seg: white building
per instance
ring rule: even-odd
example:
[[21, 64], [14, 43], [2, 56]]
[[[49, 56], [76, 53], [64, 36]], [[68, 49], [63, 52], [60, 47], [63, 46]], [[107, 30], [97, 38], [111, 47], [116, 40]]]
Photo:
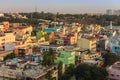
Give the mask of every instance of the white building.
[[107, 10], [106, 11], [106, 15], [120, 15], [120, 10], [109, 9]]
[[109, 80], [120, 80], [120, 62], [117, 62], [115, 63], [109, 67], [107, 69], [109, 75], [108, 76]]
[[4, 14], [2, 13], [0, 13], [0, 17], [4, 17]]
[[13, 32], [7, 32], [1, 35], [0, 36], [0, 45], [2, 45], [6, 43], [10, 43], [15, 42], [15, 36]]

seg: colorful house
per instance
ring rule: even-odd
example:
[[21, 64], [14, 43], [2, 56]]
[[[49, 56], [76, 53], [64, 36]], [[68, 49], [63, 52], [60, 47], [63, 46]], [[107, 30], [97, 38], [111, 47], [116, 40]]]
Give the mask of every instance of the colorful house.
[[36, 36], [37, 38], [41, 38], [42, 36], [46, 35], [46, 32], [42, 31], [38, 31], [37, 33], [36, 31]]
[[108, 76], [108, 80], [120, 80], [120, 62], [115, 62], [114, 64], [108, 67], [107, 66]]
[[82, 38], [78, 39], [77, 44], [77, 46], [83, 49], [88, 49], [94, 51], [96, 51], [97, 38], [95, 37], [85, 37], [87, 38]]
[[60, 51], [60, 55], [58, 56], [56, 62], [55, 60], [56, 63], [61, 62], [64, 64], [68, 65], [71, 64], [75, 64], [75, 52], [67, 51]]
[[45, 28], [44, 31], [45, 32], [49, 33], [52, 32], [58, 32], [60, 30], [57, 28]]
[[64, 45], [72, 45], [77, 43], [77, 33], [71, 33], [64, 36]]
[[112, 53], [120, 53], [120, 46], [112, 46]]

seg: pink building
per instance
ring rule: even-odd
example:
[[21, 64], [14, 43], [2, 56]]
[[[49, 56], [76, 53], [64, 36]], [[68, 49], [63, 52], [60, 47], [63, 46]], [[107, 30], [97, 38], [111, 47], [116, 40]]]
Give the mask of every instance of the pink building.
[[107, 80], [120, 80], [120, 62], [117, 62], [115, 63], [109, 67], [107, 69], [109, 75], [108, 76], [109, 79]]
[[[76, 38], [74, 33], [70, 33], [64, 36], [64, 45], [69, 45], [73, 44], [73, 42], [75, 43], [75, 40]], [[73, 41], [73, 40], [74, 40], [74, 41]]]

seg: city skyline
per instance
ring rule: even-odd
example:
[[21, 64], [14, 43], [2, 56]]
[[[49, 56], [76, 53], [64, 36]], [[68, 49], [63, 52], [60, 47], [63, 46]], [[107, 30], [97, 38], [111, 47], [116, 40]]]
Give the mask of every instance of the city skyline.
[[119, 5], [120, 1], [118, 0], [0, 0], [0, 6], [1, 4], [0, 11], [1, 12], [34, 12], [36, 7], [38, 12], [45, 11], [43, 12], [48, 12], [57, 13], [55, 12], [64, 13], [105, 13], [106, 9], [119, 9], [120, 6]]

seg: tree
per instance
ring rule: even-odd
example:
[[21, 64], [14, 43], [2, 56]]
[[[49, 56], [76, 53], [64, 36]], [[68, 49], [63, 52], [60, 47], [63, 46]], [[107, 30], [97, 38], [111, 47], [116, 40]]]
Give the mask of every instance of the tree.
[[63, 63], [61, 62], [59, 62], [58, 65], [58, 73], [59, 77], [58, 75], [58, 80], [61, 80], [62, 74], [62, 67]]
[[56, 56], [52, 49], [53, 48], [49, 48], [49, 50], [43, 57], [43, 65], [48, 66], [52, 66], [54, 63], [54, 59], [55, 61]]
[[45, 34], [44, 36], [46, 41], [49, 41], [49, 34]]
[[45, 54], [43, 57], [43, 62], [42, 60], [43, 65], [47, 66], [51, 65], [51, 63], [50, 58], [48, 54]]
[[120, 59], [116, 54], [110, 53], [108, 53], [103, 56], [104, 60], [104, 64], [105, 66], [109, 66], [116, 62], [116, 61], [120, 61]]
[[37, 33], [36, 31], [36, 37], [39, 39], [43, 36], [42, 31], [38, 31]]
[[49, 80], [53, 80], [52, 77], [51, 73], [52, 74], [51, 70], [50, 72], [49, 70], [46, 75], [46, 78]]
[[118, 43], [120, 46], [120, 41]]
[[7, 55], [4, 57], [4, 60], [12, 59], [16, 57], [17, 56], [13, 53], [11, 53]]
[[36, 35], [35, 31], [32, 31], [31, 34], [31, 36], [35, 36]]
[[65, 71], [66, 72], [62, 75], [61, 80], [70, 80], [70, 79], [74, 74], [74, 65], [72, 64], [70, 64]]
[[108, 73], [107, 72], [105, 68], [101, 68], [94, 65], [80, 64], [82, 65], [80, 65], [76, 67], [74, 72], [75, 74], [76, 80], [107, 80]]

